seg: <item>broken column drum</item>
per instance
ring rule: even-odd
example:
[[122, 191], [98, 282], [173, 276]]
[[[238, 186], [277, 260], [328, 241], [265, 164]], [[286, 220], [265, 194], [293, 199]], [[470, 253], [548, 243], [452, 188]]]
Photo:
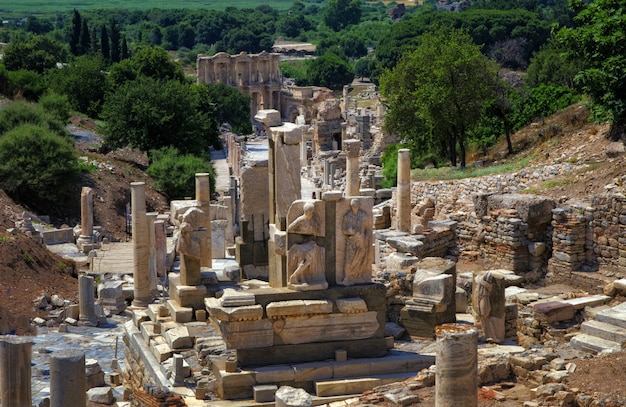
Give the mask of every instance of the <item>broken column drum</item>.
[[152, 301], [150, 290], [150, 273], [149, 260], [150, 252], [149, 248], [148, 223], [146, 217], [145, 186], [145, 182], [133, 182], [131, 185], [132, 237], [133, 247], [133, 263], [134, 295], [133, 306], [140, 307], [147, 307]]
[[346, 197], [359, 196], [360, 194], [359, 159], [360, 147], [360, 140], [344, 140], [344, 149], [347, 155], [346, 168], [346, 188], [345, 193]]
[[411, 233], [411, 196], [410, 173], [410, 149], [399, 149], [398, 154], [397, 183], [397, 231]]
[[93, 190], [88, 187], [83, 187], [81, 191], [81, 231], [77, 240], [77, 244], [83, 253], [87, 253], [94, 248], [93, 229]]
[[435, 407], [476, 407], [478, 403], [477, 381], [477, 370], [478, 362], [477, 353], [478, 331], [470, 325], [462, 324], [444, 324], [436, 328], [437, 338], [435, 392]]
[[50, 407], [86, 407], [86, 390], [85, 355], [83, 351], [75, 350], [63, 350], [52, 353], [50, 360]]
[[0, 398], [3, 407], [23, 407], [32, 405], [31, 386], [31, 370], [32, 348], [33, 343], [31, 338], [11, 335], [0, 336]]
[[80, 275], [78, 279], [79, 281], [79, 319], [82, 321], [87, 321], [93, 325], [97, 325], [98, 321], [98, 318], [95, 312], [94, 278], [86, 275]]
[[195, 176], [195, 186], [196, 200], [199, 204], [201, 209], [204, 213], [205, 216], [201, 225], [198, 225], [202, 227], [207, 231], [204, 236], [203, 249], [201, 255], [201, 267], [212, 267], [211, 232], [211, 227], [210, 204], [211, 199], [210, 188], [210, 177], [208, 173], [197, 173]]

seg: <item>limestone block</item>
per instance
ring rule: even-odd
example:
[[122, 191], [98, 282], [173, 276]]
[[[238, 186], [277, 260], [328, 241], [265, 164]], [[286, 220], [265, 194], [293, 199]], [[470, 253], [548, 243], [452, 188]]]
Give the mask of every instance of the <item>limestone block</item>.
[[86, 359], [85, 362], [85, 372], [86, 376], [91, 376], [101, 372], [102, 371], [101, 367], [99, 363], [96, 359]]
[[164, 337], [167, 343], [171, 349], [187, 349], [193, 347], [193, 338], [189, 334], [187, 327], [183, 326], [181, 326], [171, 329], [164, 333]]
[[283, 344], [298, 344], [318, 342], [326, 342], [338, 340], [344, 340], [349, 337], [352, 340], [372, 338], [379, 326], [377, 318], [377, 312], [373, 311], [349, 314], [344, 313], [340, 314], [326, 314], [296, 317], [288, 317], [284, 319], [276, 320], [273, 325], [274, 332], [279, 336]]
[[165, 343], [166, 344], [159, 344], [152, 347], [152, 350], [153, 354], [157, 360], [161, 363], [168, 359], [172, 356], [172, 350], [169, 345]]
[[422, 272], [416, 272], [413, 283], [413, 297], [423, 299], [430, 301], [435, 304], [447, 305], [452, 303], [452, 298], [456, 292], [453, 280], [453, 276], [446, 274], [439, 274], [439, 275], [423, 270], [419, 270]]
[[258, 403], [265, 402], [273, 402], [275, 399], [275, 394], [278, 389], [277, 385], [259, 385], [253, 387], [253, 397], [254, 401]]
[[424, 243], [412, 236], [400, 236], [398, 237], [388, 238], [387, 243], [394, 248], [399, 252], [404, 253], [410, 253], [421, 258], [421, 254]]
[[143, 337], [146, 343], [149, 343], [152, 338], [159, 335], [159, 333], [155, 331], [155, 323], [150, 321], [147, 321], [142, 324], [141, 325], [140, 330]]
[[305, 312], [307, 315], [318, 314], [327, 314], [332, 313], [333, 305], [331, 301], [327, 300], [304, 300], [305, 306]]
[[563, 302], [551, 301], [546, 303], [534, 304], [535, 317], [545, 323], [549, 323], [569, 320], [573, 318], [575, 313], [574, 305]]
[[382, 385], [380, 378], [359, 378], [357, 379], [350, 379], [326, 381], [319, 381], [315, 383], [316, 396], [320, 397], [335, 396], [349, 394], [359, 394], [367, 390]]
[[181, 306], [177, 301], [173, 300], [168, 300], [167, 305], [170, 314], [174, 321], [179, 323], [183, 323], [190, 322], [193, 318], [193, 308], [185, 307]]
[[276, 365], [272, 366], [268, 366], [260, 367], [255, 369], [255, 375], [257, 383], [261, 384], [266, 383], [272, 383], [287, 382], [294, 381], [295, 372], [292, 366], [284, 365]]
[[347, 350], [343, 349], [339, 349], [335, 350], [335, 361], [340, 362], [346, 362], [347, 360]]
[[[240, 189], [241, 213], [243, 218], [250, 220], [246, 230], [241, 230], [242, 236], [253, 231], [255, 241], [260, 241], [267, 237], [267, 230], [263, 220], [264, 218], [267, 223], [269, 212], [269, 195], [268, 170], [267, 160], [263, 163], [256, 162], [253, 166], [244, 166], [240, 171]], [[266, 180], [262, 183], [260, 180]]]
[[333, 364], [333, 378], [338, 378], [359, 377], [366, 376], [371, 374], [371, 360], [366, 358], [367, 359], [357, 359], [348, 361], [340, 362]]
[[[336, 234], [336, 253], [335, 260], [336, 280], [337, 284], [346, 286], [370, 283], [372, 275], [372, 266], [374, 262], [372, 213], [373, 199], [364, 197], [339, 200], [336, 205], [335, 224], [337, 229]], [[327, 223], [333, 220], [327, 219]]]
[[272, 321], [265, 319], [254, 321], [220, 321], [220, 330], [226, 345], [227, 349], [247, 349], [263, 347], [268, 347], [273, 345], [273, 338]]
[[256, 384], [253, 371], [245, 371], [231, 372], [219, 371], [219, 375], [222, 377], [220, 381], [224, 387], [252, 386]]
[[281, 386], [275, 394], [275, 407], [312, 407], [313, 404], [311, 395], [304, 390], [299, 388], [294, 388], [287, 386]]
[[264, 125], [264, 127], [270, 127], [279, 126], [282, 122], [279, 110], [269, 109], [264, 109], [258, 111], [255, 116], [254, 119]]
[[87, 390], [87, 397], [90, 402], [109, 405], [113, 405], [113, 395], [111, 387], [95, 387]]
[[468, 299], [468, 295], [466, 291], [461, 288], [457, 286], [456, 289], [455, 294], [455, 298], [456, 312], [459, 313], [463, 313], [467, 312]]
[[205, 305], [211, 317], [215, 318], [221, 321], [235, 321], [258, 320], [263, 317], [263, 308], [260, 304], [235, 307], [225, 307], [221, 305], [219, 300], [215, 298], [205, 298]]
[[622, 278], [623, 279], [618, 279], [613, 282], [615, 288], [623, 292], [626, 292], [626, 279]]
[[255, 303], [255, 298], [254, 294], [245, 292], [244, 291], [236, 290], [230, 288], [226, 288], [220, 298], [220, 302], [222, 306], [229, 307], [252, 305], [256, 304]]
[[599, 306], [604, 304], [611, 300], [611, 297], [604, 295], [594, 295], [590, 296], [568, 299], [563, 301], [564, 303], [571, 304], [575, 310], [579, 310], [583, 309], [588, 306], [593, 307]]
[[356, 297], [358, 298], [342, 298], [336, 300], [336, 304], [339, 312], [349, 314], [367, 312], [367, 305], [363, 299]]
[[304, 300], [290, 300], [288, 301], [282, 301], [269, 303], [266, 308], [266, 311], [268, 318], [278, 318], [290, 316], [306, 315], [306, 306]]
[[410, 253], [402, 253], [394, 252], [389, 255], [386, 260], [386, 270], [390, 272], [406, 272], [415, 264], [419, 262], [419, 258], [414, 255]]
[[276, 195], [275, 200], [277, 218], [287, 218], [289, 208], [294, 201], [300, 198], [301, 194], [300, 161], [300, 150], [298, 145], [283, 144], [281, 145], [276, 145], [274, 150], [275, 158], [274, 162], [275, 166], [275, 173], [279, 181], [276, 184]]
[[312, 381], [319, 380], [329, 379], [333, 377], [333, 367], [331, 364], [323, 362], [314, 362], [310, 363], [306, 363], [294, 365], [294, 382], [308, 382]]

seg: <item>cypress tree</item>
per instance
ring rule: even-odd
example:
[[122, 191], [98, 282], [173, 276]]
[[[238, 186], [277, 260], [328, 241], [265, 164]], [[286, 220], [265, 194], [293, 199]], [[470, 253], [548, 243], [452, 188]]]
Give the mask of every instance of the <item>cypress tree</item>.
[[121, 52], [121, 60], [126, 59], [130, 57], [129, 51], [127, 43], [126, 38], [125, 36], [122, 37]]
[[76, 56], [80, 55], [80, 39], [82, 26], [80, 13], [75, 9], [73, 11], [72, 26], [72, 30], [70, 36], [70, 50], [72, 54]]
[[80, 53], [81, 55], [85, 54], [89, 54], [91, 52], [90, 35], [87, 20], [83, 18], [82, 23], [81, 33], [80, 40]]
[[110, 51], [111, 62], [116, 63], [121, 60], [120, 37], [120, 32], [114, 20], [112, 19], [110, 29], [110, 40], [111, 44]]
[[103, 24], [101, 28], [101, 51], [103, 59], [103, 60], [109, 63], [111, 59], [110, 51], [110, 47], [108, 34], [106, 26]]

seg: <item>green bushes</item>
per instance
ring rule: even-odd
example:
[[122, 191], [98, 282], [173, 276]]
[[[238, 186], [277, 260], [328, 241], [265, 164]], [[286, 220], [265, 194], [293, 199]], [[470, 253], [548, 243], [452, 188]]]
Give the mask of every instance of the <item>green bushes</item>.
[[80, 178], [80, 172], [76, 155], [72, 146], [65, 137], [60, 136], [53, 131], [41, 124], [21, 124], [3, 134], [0, 138], [0, 187], [15, 200], [37, 210], [48, 211], [52, 208], [66, 206], [67, 202], [73, 200], [78, 193], [78, 182]]
[[211, 194], [213, 194], [215, 189], [215, 176], [211, 161], [191, 154], [183, 154], [173, 147], [166, 147], [159, 150], [153, 150], [150, 155], [152, 162], [146, 171], [155, 181], [155, 185], [156, 189], [167, 195], [171, 199], [181, 199], [187, 196], [195, 196], [195, 173], [210, 173]]

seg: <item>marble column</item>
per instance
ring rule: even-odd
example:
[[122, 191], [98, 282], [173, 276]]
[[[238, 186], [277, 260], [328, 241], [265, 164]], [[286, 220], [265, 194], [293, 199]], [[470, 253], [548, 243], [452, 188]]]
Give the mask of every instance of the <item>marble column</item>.
[[98, 323], [98, 318], [95, 312], [95, 310], [94, 277], [81, 274], [78, 278], [79, 286], [79, 319], [88, 323], [96, 327]]
[[348, 197], [360, 196], [360, 183], [359, 166], [360, 144], [360, 140], [351, 139], [349, 140], [345, 140], [343, 143], [347, 158], [346, 163], [346, 185], [345, 196]]
[[85, 352], [78, 350], [62, 350], [51, 353], [50, 362], [50, 407], [86, 407], [86, 385], [85, 362]]
[[94, 248], [93, 233], [93, 190], [89, 187], [82, 187], [81, 196], [81, 231], [77, 240], [77, 244], [82, 252], [87, 254]]
[[31, 338], [28, 337], [9, 335], [0, 336], [0, 399], [2, 402], [2, 407], [23, 407], [32, 405], [31, 386], [31, 371], [32, 347], [34, 343]]
[[157, 212], [151, 212], [146, 214], [146, 218], [148, 235], [149, 259], [149, 278], [150, 292], [152, 296], [156, 298], [159, 297], [159, 292], [157, 286], [158, 280], [157, 276], [156, 253], [156, 247], [155, 224], [158, 214]]
[[211, 228], [211, 220], [210, 205], [211, 199], [209, 173], [197, 173], [195, 176], [195, 184], [196, 200], [199, 204], [201, 209], [204, 213], [204, 220], [200, 226], [206, 229], [205, 237], [206, 241], [201, 245], [204, 249], [201, 254], [202, 255], [200, 263], [201, 267], [205, 267], [212, 268]]
[[477, 371], [478, 362], [477, 351], [478, 331], [468, 324], [444, 324], [436, 328], [436, 368], [435, 389], [435, 407], [450, 407], [455, 406], [476, 407], [478, 403], [478, 388]]
[[410, 233], [411, 229], [411, 194], [410, 171], [410, 149], [401, 149], [398, 151], [397, 186], [397, 200], [396, 204], [397, 210], [397, 229], [398, 231]]
[[133, 306], [138, 307], [146, 307], [151, 303], [153, 299], [150, 293], [150, 275], [149, 260], [150, 252], [149, 248], [148, 223], [146, 219], [145, 182], [133, 182], [131, 185], [132, 237], [133, 247], [133, 263], [134, 295]]
[[155, 243], [156, 271], [157, 277], [165, 277], [167, 273], [167, 244], [166, 225], [164, 220], [158, 220], [154, 222], [155, 236]]

